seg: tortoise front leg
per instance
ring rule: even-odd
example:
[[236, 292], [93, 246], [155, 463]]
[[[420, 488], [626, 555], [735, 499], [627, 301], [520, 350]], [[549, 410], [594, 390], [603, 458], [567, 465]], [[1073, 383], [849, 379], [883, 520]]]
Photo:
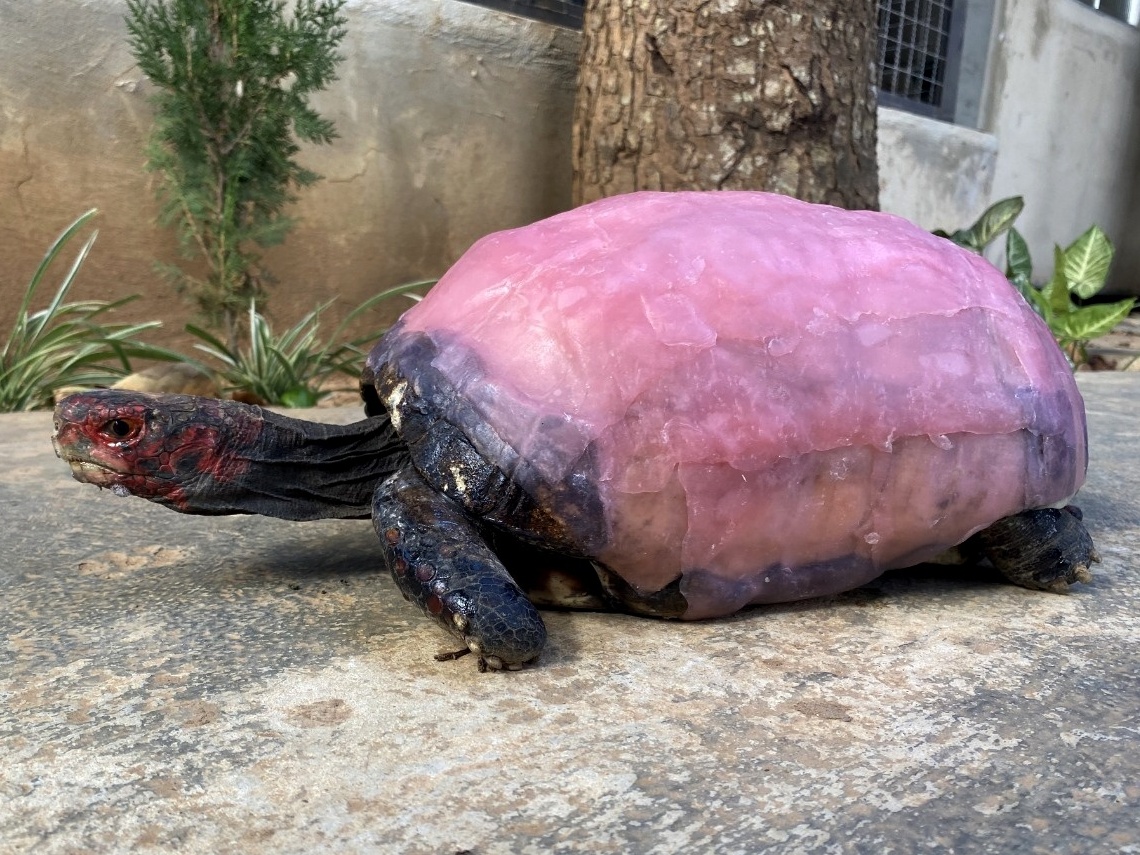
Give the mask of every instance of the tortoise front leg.
[[1034, 589], [1063, 592], [1074, 582], [1091, 582], [1091, 564], [1100, 560], [1087, 529], [1083, 525], [1080, 509], [1070, 505], [1061, 509], [1048, 508], [1025, 511], [999, 520], [974, 536], [984, 553], [999, 571], [1015, 584]]
[[480, 669], [517, 669], [537, 659], [546, 641], [546, 630], [541, 616], [482, 537], [478, 528], [455, 502], [431, 489], [411, 464], [381, 483], [373, 498], [373, 522], [384, 550], [386, 564], [403, 594], [477, 655]]

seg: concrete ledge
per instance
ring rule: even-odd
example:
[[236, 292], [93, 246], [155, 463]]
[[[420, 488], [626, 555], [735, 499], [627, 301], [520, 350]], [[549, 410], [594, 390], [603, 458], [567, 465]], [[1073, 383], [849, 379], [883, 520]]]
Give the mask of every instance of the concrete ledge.
[[1100, 374], [1080, 377], [1089, 407], [1093, 462], [1081, 502], [1104, 559], [1092, 584], [1064, 597], [1013, 589], [985, 572], [922, 568], [896, 573], [843, 596], [686, 625], [611, 615], [547, 613], [552, 643], [540, 667], [517, 674], [478, 674], [470, 661], [436, 663], [430, 655], [449, 643], [402, 601], [388, 578], [377, 571], [378, 553], [368, 523], [287, 523], [251, 518], [192, 519], [76, 484], [50, 450], [48, 413], [0, 417], [0, 501], [5, 547], [0, 675], [0, 851], [41, 853], [148, 851], [275, 853], [350, 852], [452, 853], [599, 852], [1132, 852], [1140, 794], [1137, 555], [1140, 545], [1140, 471], [1136, 464], [1140, 376]]
[[878, 157], [880, 172], [880, 205], [882, 210], [904, 216], [929, 230], [940, 229], [950, 231], [970, 225], [992, 202], [991, 190], [998, 159], [998, 140], [993, 135], [896, 109], [881, 106], [878, 110]]

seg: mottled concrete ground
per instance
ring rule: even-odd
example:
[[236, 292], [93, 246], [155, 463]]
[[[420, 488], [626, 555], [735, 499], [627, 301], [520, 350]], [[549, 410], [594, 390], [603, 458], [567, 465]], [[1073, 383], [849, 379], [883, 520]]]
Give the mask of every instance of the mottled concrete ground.
[[1136, 372], [1140, 370], [1140, 311], [1120, 322], [1110, 333], [1091, 342], [1088, 346], [1089, 357], [1097, 362], [1097, 369], [1112, 369]]
[[539, 667], [517, 674], [478, 674], [471, 659], [438, 663], [430, 655], [451, 643], [406, 606], [382, 572], [369, 523], [287, 523], [249, 518], [189, 518], [75, 483], [50, 449], [48, 413], [0, 417], [0, 510], [3, 526], [0, 688], [0, 851], [47, 853], [154, 851], [221, 853], [871, 852], [1140, 853], [1140, 623], [1137, 552], [1140, 547], [1140, 376], [1104, 372], [1080, 377], [1089, 407], [1094, 461], [1081, 502], [1104, 559], [1092, 584], [1063, 597], [1011, 588], [982, 570], [914, 569], [843, 596], [689, 625], [602, 614], [547, 614], [552, 642]]

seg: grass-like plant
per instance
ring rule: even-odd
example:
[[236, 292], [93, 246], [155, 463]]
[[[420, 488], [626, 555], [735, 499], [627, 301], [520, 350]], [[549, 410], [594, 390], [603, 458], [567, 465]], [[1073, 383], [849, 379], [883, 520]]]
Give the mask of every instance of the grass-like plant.
[[32, 304], [55, 259], [96, 214], [93, 208], [75, 220], [51, 245], [29, 282], [17, 311], [16, 318], [0, 353], [0, 412], [27, 411], [51, 406], [55, 389], [106, 385], [131, 372], [130, 358], [173, 359], [177, 355], [138, 340], [137, 335], [161, 325], [157, 322], [130, 324], [104, 322], [104, 316], [138, 297], [131, 296], [108, 302], [99, 300], [67, 302], [67, 296], [98, 234], [94, 232], [86, 239], [53, 296], [44, 309], [32, 310]]
[[1131, 298], [1111, 303], [1079, 305], [1074, 298], [1086, 300], [1098, 294], [1105, 285], [1114, 253], [1110, 240], [1100, 227], [1093, 225], [1067, 247], [1055, 246], [1053, 277], [1041, 287], [1032, 282], [1032, 261], [1026, 240], [1012, 225], [1025, 205], [1021, 197], [1010, 197], [993, 204], [968, 228], [949, 233], [940, 230], [935, 233], [980, 254], [1003, 233], [1006, 237], [1006, 276], [1044, 320], [1074, 367], [1088, 362], [1087, 344], [1092, 340], [1108, 333], [1129, 314], [1136, 302]]
[[[328, 380], [337, 375], [358, 379], [366, 353], [361, 348], [377, 340], [381, 333], [377, 331], [345, 341], [339, 341], [346, 328], [364, 312], [382, 301], [411, 291], [432, 284], [431, 280], [400, 285], [384, 291], [365, 301], [351, 311], [326, 340], [319, 336], [321, 315], [333, 302], [326, 302], [308, 313], [283, 333], [275, 334], [269, 322], [251, 302], [248, 311], [248, 343], [232, 347], [202, 327], [191, 324], [185, 328], [201, 341], [194, 346], [211, 357], [221, 366], [201, 366], [220, 374], [225, 392], [264, 404], [298, 407], [312, 406], [338, 387], [329, 386]], [[347, 384], [342, 389], [353, 388]]]

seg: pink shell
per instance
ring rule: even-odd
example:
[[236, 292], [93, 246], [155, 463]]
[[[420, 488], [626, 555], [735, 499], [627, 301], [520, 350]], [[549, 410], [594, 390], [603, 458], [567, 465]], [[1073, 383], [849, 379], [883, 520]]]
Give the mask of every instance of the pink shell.
[[643, 593], [658, 590], [683, 573], [690, 618], [731, 612], [747, 602], [779, 601], [849, 589], [887, 570], [926, 559], [1006, 515], [1067, 500], [1083, 482], [1087, 456], [1083, 405], [1069, 368], [1046, 327], [996, 269], [980, 258], [893, 215], [843, 210], [755, 192], [636, 193], [602, 201], [479, 241], [404, 319], [405, 327], [473, 351], [485, 370], [475, 377], [445, 348], [434, 364], [463, 390], [503, 439], [556, 483], [591, 445], [610, 541], [599, 558]]

